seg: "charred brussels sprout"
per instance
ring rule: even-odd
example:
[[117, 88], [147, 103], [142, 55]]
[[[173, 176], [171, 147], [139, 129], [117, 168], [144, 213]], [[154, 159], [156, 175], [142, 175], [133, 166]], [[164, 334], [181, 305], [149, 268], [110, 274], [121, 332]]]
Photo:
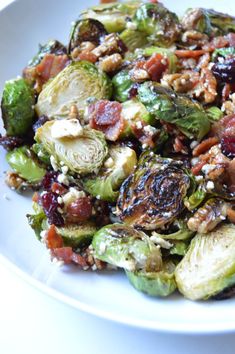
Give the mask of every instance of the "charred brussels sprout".
[[157, 83], [149, 82], [141, 84], [138, 90], [138, 98], [146, 107], [148, 111], [156, 116], [156, 118], [160, 119], [169, 123], [175, 124], [188, 138], [195, 138], [200, 141], [208, 132], [210, 128], [210, 123], [206, 113], [200, 104], [186, 96], [185, 95], [177, 94], [172, 90], [164, 87]]
[[63, 239], [64, 243], [66, 246], [70, 246], [74, 248], [85, 246], [91, 242], [93, 236], [97, 230], [96, 226], [94, 224], [90, 223], [85, 223], [87, 224], [77, 225], [68, 225], [61, 227], [56, 227], [56, 230], [58, 233]]
[[164, 297], [169, 295], [175, 291], [176, 287], [176, 283], [174, 278], [174, 274], [175, 266], [173, 262], [169, 261], [164, 263], [162, 269], [157, 272], [141, 272], [143, 271], [132, 272], [126, 271], [126, 274], [130, 282], [133, 286], [136, 289], [151, 296], [157, 296]]
[[41, 167], [37, 161], [36, 157], [28, 147], [24, 146], [17, 148], [7, 153], [6, 158], [6, 159], [8, 163], [17, 173], [20, 177], [24, 179], [30, 183], [36, 183], [41, 181], [44, 176], [46, 172], [46, 170], [42, 167]]
[[102, 23], [94, 19], [82, 19], [84, 20], [80, 20], [76, 21], [72, 28], [70, 36], [70, 40], [68, 49], [69, 53], [71, 53], [73, 49], [80, 46], [82, 42], [91, 42], [96, 45], [99, 45], [102, 39], [107, 33]]
[[95, 19], [101, 22], [109, 33], [116, 32], [120, 32], [124, 30], [126, 26], [127, 19], [130, 19], [134, 15], [136, 10], [141, 3], [138, 1], [129, 1], [124, 3], [114, 2], [115, 3], [104, 4], [90, 8], [82, 13], [82, 18], [88, 18]]
[[171, 45], [178, 37], [180, 32], [180, 28], [178, 19], [176, 15], [165, 8], [162, 4], [158, 3], [143, 3], [137, 10], [133, 20], [137, 27], [137, 30], [142, 32], [146, 34], [149, 43], [160, 46], [167, 47]]
[[35, 100], [34, 93], [32, 89], [23, 78], [18, 78], [6, 82], [4, 89], [1, 103], [2, 117], [4, 123], [4, 127], [8, 136], [23, 136], [28, 132], [32, 125], [34, 117], [34, 106]]
[[28, 64], [28, 67], [32, 67], [38, 65], [47, 53], [48, 54], [53, 54], [60, 55], [67, 54], [67, 50], [65, 46], [63, 44], [56, 40], [49, 40], [46, 44], [42, 45], [39, 45], [39, 49], [38, 52]]
[[229, 15], [212, 10], [212, 9], [195, 8], [193, 9], [189, 9], [186, 13], [182, 20], [182, 25], [185, 30], [196, 30], [205, 33], [209, 35], [214, 35], [225, 34], [231, 32], [235, 32], [235, 18]]
[[131, 227], [120, 224], [111, 224], [113, 225], [108, 225], [99, 230], [93, 237], [92, 245], [94, 249], [94, 256], [99, 259], [115, 266], [123, 268], [129, 271], [135, 271], [142, 270], [148, 272], [155, 272], [162, 268], [162, 260], [161, 253], [158, 247], [154, 245], [154, 244], [145, 233], [138, 231]]
[[64, 126], [65, 132], [70, 122], [67, 120], [59, 121], [47, 121], [42, 127], [38, 128], [35, 137], [36, 141], [43, 144], [44, 149], [55, 158], [58, 163], [61, 161], [73, 172], [84, 174], [91, 173], [100, 168], [108, 152], [107, 145], [103, 133], [87, 127], [85, 127], [74, 136], [66, 136], [58, 137], [55, 133], [58, 129], [54, 129], [57, 122], [60, 122], [59, 127], [61, 130]]
[[44, 87], [38, 98], [38, 101], [36, 106], [36, 110], [39, 116], [44, 115], [57, 118], [58, 117], [68, 116], [72, 105], [76, 105], [79, 112], [83, 114], [84, 110], [87, 105], [87, 100], [92, 98], [101, 99], [109, 98], [112, 92], [112, 86], [110, 81], [106, 74], [100, 72], [96, 66], [86, 61], [78, 61], [80, 62], [75, 62], [69, 65], [63, 70]]
[[123, 183], [120, 189], [120, 193], [117, 204], [117, 211], [119, 216], [125, 223], [136, 227], [140, 227], [149, 230], [153, 230], [171, 222], [181, 213], [184, 207], [183, 202], [190, 187], [190, 178], [187, 170], [183, 168], [182, 162], [160, 157], [151, 153], [145, 153], [141, 155], [137, 168], [134, 173], [127, 178]]
[[134, 150], [124, 146], [117, 146], [119, 145], [110, 147], [108, 157], [100, 171], [95, 177], [86, 179], [84, 183], [85, 188], [90, 194], [94, 196], [98, 196], [102, 200], [110, 201], [111, 202], [116, 200], [118, 196], [119, 192], [118, 190], [121, 184], [133, 171], [137, 163], [137, 159], [136, 154]]
[[112, 81], [113, 87], [113, 91], [114, 99], [120, 102], [124, 102], [128, 100], [130, 95], [130, 91], [133, 87], [135, 84], [131, 79], [129, 74], [129, 70], [122, 70], [113, 77]]
[[197, 234], [192, 241], [187, 253], [176, 269], [175, 273], [177, 285], [180, 292], [186, 297], [193, 300], [207, 299], [219, 293], [235, 284], [235, 264], [234, 260], [235, 248], [235, 226], [231, 224], [225, 224], [214, 231], [208, 234]]

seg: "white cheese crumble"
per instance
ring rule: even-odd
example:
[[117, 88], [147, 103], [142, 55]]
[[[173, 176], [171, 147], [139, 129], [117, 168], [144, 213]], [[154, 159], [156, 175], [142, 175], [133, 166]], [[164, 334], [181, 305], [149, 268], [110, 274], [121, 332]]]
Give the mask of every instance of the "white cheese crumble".
[[70, 187], [69, 192], [68, 192], [64, 195], [62, 197], [63, 202], [65, 206], [65, 208], [70, 204], [76, 200], [80, 198], [86, 197], [86, 195], [84, 191], [80, 191], [74, 188], [75, 187]]
[[206, 185], [206, 189], [209, 191], [213, 190], [214, 188], [214, 183], [212, 181], [208, 181]]
[[104, 162], [104, 166], [107, 168], [111, 168], [114, 164], [114, 159], [113, 161], [112, 157], [110, 157]]
[[51, 165], [54, 170], [54, 171], [58, 171], [58, 166], [56, 161], [54, 157], [54, 156], [51, 155], [50, 157], [50, 161]]
[[67, 137], [74, 138], [72, 137], [77, 137], [82, 134], [83, 129], [80, 123], [77, 119], [64, 119], [62, 120], [55, 120], [51, 128], [51, 134], [52, 138], [56, 138], [57, 139]]
[[136, 30], [137, 29], [137, 25], [135, 23], [128, 21], [126, 24], [126, 28], [132, 30]]
[[61, 169], [63, 174], [66, 175], [68, 172], [68, 166], [64, 166], [66, 165], [62, 166], [62, 168]]
[[64, 184], [65, 185], [69, 185], [69, 181], [66, 175], [62, 173], [63, 174], [59, 174], [57, 178], [58, 182]]

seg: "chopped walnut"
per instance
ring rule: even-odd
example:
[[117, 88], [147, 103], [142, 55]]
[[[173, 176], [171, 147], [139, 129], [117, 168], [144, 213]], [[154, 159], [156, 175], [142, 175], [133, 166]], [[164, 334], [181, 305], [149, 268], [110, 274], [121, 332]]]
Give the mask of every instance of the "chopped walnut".
[[118, 69], [122, 64], [122, 60], [123, 62], [121, 55], [118, 53], [116, 53], [109, 56], [105, 57], [100, 60], [99, 65], [100, 69], [104, 71], [105, 72], [112, 72]]
[[71, 51], [71, 56], [74, 61], [75, 59], [75, 61], [79, 59], [79, 54], [80, 56], [81, 52], [85, 51], [89, 51], [90, 53], [95, 47], [95, 46], [92, 42], [86, 41], [84, 42], [82, 42], [79, 47], [74, 48], [72, 52]]
[[130, 76], [132, 81], [140, 83], [146, 80], [150, 79], [150, 77], [148, 73], [145, 69], [139, 68], [134, 68], [129, 72], [130, 74]]
[[191, 76], [191, 72], [185, 72], [187, 73], [182, 73], [168, 74], [164, 75], [162, 79], [161, 80], [161, 84], [164, 86], [169, 87], [174, 89], [174, 91], [181, 93], [186, 93], [192, 90], [199, 78], [199, 74], [194, 72], [193, 71]]
[[202, 33], [195, 30], [188, 30], [182, 34], [182, 38], [181, 39], [184, 44], [193, 48], [190, 49], [198, 48], [196, 47], [201, 47], [208, 42], [208, 37], [207, 35]]
[[18, 173], [10, 172], [11, 171], [7, 172], [7, 173], [5, 181], [8, 186], [12, 189], [20, 189], [21, 187], [25, 182], [25, 180], [18, 176], [20, 175], [16, 174]]
[[91, 268], [94, 270], [102, 270], [106, 268], [107, 268], [107, 263], [104, 262], [94, 257], [93, 252], [93, 250], [92, 246], [90, 246], [84, 251], [83, 255], [83, 259], [84, 258], [86, 262], [89, 266]]
[[229, 115], [235, 113], [235, 93], [234, 93], [229, 96], [229, 100], [225, 101], [222, 106], [221, 110], [227, 115]]
[[120, 44], [120, 40], [119, 36], [115, 33], [111, 33], [105, 37], [102, 43], [97, 47], [93, 49], [91, 53], [92, 53], [98, 58], [103, 57], [101, 56], [109, 55], [115, 53], [120, 53], [121, 51]]
[[194, 215], [189, 219], [187, 224], [189, 229], [196, 232], [202, 233], [206, 233], [212, 230], [221, 222], [226, 219], [228, 206], [227, 203], [221, 200], [217, 199], [211, 199], [202, 206], [202, 207], [198, 209]]

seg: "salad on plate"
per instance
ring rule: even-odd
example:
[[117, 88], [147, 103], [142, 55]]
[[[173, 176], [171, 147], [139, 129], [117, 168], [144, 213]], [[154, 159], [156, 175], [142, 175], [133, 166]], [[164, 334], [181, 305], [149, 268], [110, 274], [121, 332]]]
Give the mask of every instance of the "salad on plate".
[[133, 286], [138, 290], [152, 296], [168, 296], [178, 289], [181, 294], [190, 300], [223, 299], [235, 294], [235, 17], [209, 9], [199, 8], [188, 9], [181, 18], [157, 1], [143, 2], [134, 0], [125, 2], [103, 1], [98, 5], [83, 11], [72, 25], [67, 45], [53, 39], [40, 46], [37, 54], [32, 58], [19, 77], [6, 82], [2, 95], [1, 108], [5, 134], [0, 136], [0, 144], [7, 150], [6, 159], [11, 169], [6, 175], [6, 184], [20, 194], [33, 189], [32, 208], [26, 217], [38, 240], [49, 250], [52, 259], [62, 264], [76, 264], [79, 269], [99, 271], [122, 268]]

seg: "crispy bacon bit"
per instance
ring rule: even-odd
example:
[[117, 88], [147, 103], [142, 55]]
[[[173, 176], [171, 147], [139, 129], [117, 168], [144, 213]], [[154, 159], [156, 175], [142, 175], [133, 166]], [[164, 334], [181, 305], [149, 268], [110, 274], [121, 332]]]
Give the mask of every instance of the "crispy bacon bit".
[[54, 224], [52, 224], [47, 231], [45, 236], [45, 240], [47, 248], [52, 249], [59, 248], [63, 246], [63, 240], [61, 236], [56, 232], [56, 229]]
[[209, 138], [204, 140], [198, 145], [193, 149], [192, 154], [194, 156], [198, 156], [204, 153], [209, 150], [212, 146], [216, 145], [219, 141], [217, 137], [211, 137]]
[[163, 73], [165, 72], [168, 67], [168, 59], [163, 57], [163, 55], [157, 53], [153, 55], [146, 61], [145, 66], [146, 69], [152, 81], [160, 81], [161, 78]]
[[66, 210], [67, 212], [66, 216], [66, 220], [73, 223], [79, 222], [83, 222], [87, 220], [91, 217], [92, 213], [92, 205], [91, 201], [89, 197], [83, 197], [74, 201], [67, 205]]
[[96, 63], [97, 59], [98, 59], [96, 55], [89, 50], [85, 50], [81, 52], [78, 56], [78, 57], [80, 60], [84, 60], [88, 61], [92, 63]]
[[64, 262], [66, 264], [75, 263], [80, 266], [84, 268], [84, 267], [88, 267], [88, 265], [84, 257], [74, 252], [71, 247], [60, 247], [52, 249], [52, 253], [51, 251], [52, 256], [59, 260]]
[[113, 101], [113, 102], [106, 100], [100, 100], [94, 104], [90, 105], [88, 111], [90, 123], [91, 128], [102, 131], [105, 135], [107, 139], [111, 141], [115, 141], [118, 139], [124, 128], [124, 121], [121, 115], [122, 107], [120, 103]]
[[206, 51], [204, 50], [176, 50], [174, 54], [180, 58], [197, 58], [206, 53]]
[[206, 163], [206, 161], [199, 161], [196, 165], [191, 168], [191, 173], [192, 171], [193, 175], [198, 175], [202, 168]]
[[39, 193], [37, 192], [35, 192], [32, 197], [32, 201], [36, 203], [40, 202], [39, 201]]
[[54, 77], [67, 66], [70, 60], [66, 54], [62, 55], [48, 54], [46, 54], [38, 65], [34, 67], [26, 67], [23, 72], [23, 75], [26, 79], [28, 81], [35, 84], [34, 87], [37, 92], [41, 91], [43, 85], [50, 79]]

